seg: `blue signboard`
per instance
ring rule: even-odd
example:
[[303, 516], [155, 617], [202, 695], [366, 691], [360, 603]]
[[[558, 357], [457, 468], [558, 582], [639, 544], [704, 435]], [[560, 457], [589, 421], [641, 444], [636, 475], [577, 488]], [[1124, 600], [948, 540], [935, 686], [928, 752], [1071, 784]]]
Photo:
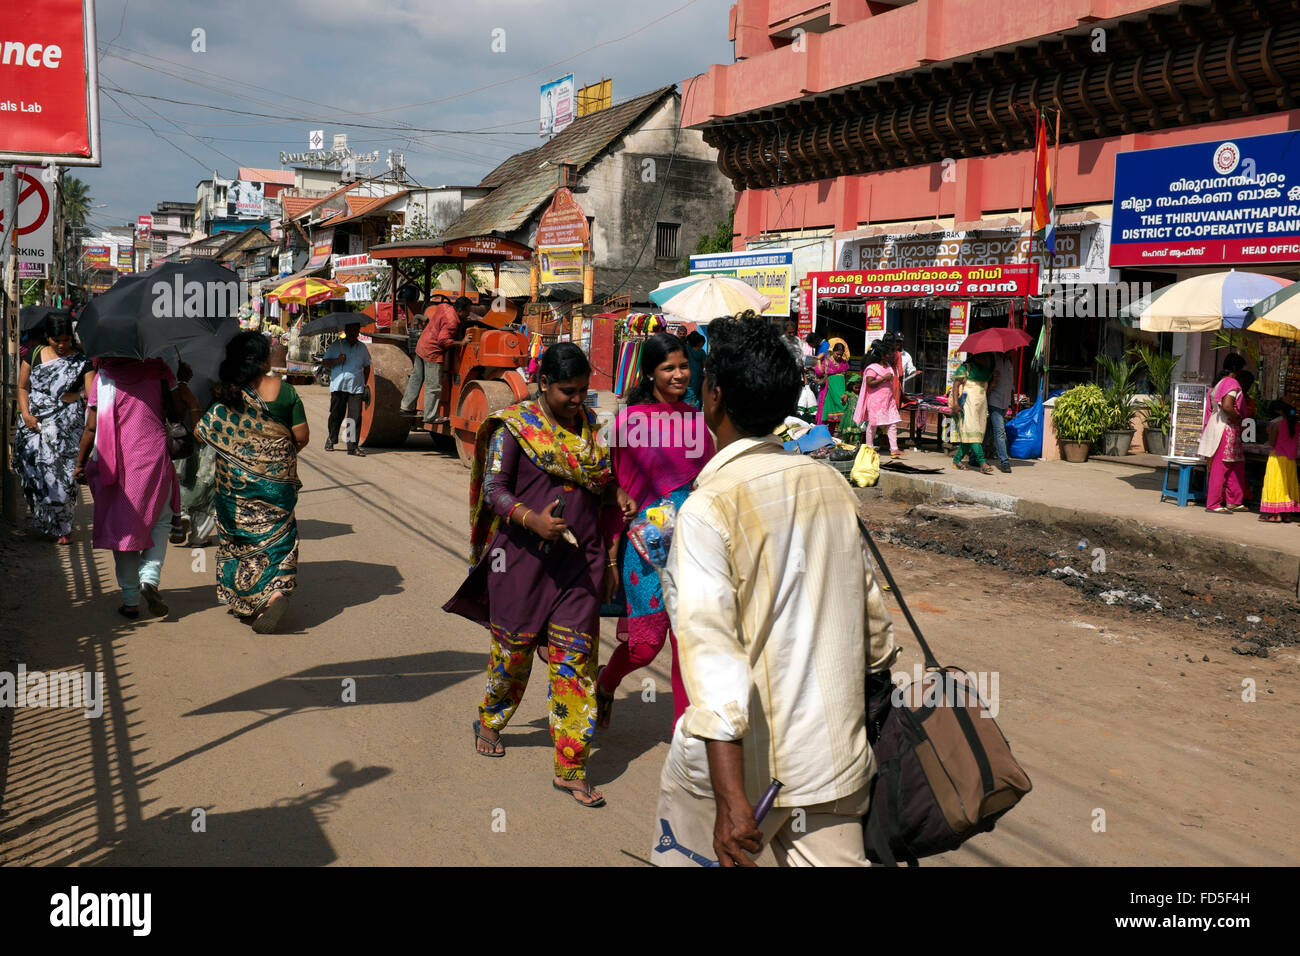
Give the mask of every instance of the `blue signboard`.
[[1117, 154], [1110, 266], [1196, 266], [1300, 261], [1300, 131], [1273, 134]]
[[745, 282], [770, 299], [772, 304], [763, 312], [769, 316], [788, 316], [790, 312], [790, 289], [793, 284], [793, 251], [788, 248], [738, 252], [690, 255], [690, 274], [709, 273], [733, 277]]

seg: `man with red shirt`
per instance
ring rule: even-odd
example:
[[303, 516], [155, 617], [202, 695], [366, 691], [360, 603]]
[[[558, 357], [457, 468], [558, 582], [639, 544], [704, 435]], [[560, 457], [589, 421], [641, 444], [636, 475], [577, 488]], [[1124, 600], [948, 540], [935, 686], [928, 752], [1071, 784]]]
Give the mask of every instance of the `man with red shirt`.
[[401, 409], [405, 414], [415, 414], [414, 406], [422, 383], [425, 389], [423, 416], [425, 424], [436, 425], [448, 422], [447, 417], [436, 417], [442, 384], [442, 366], [449, 348], [466, 344], [467, 338], [459, 337], [470, 315], [470, 300], [462, 295], [451, 306], [443, 302], [434, 308], [429, 321], [418, 340], [411, 374], [402, 400]]

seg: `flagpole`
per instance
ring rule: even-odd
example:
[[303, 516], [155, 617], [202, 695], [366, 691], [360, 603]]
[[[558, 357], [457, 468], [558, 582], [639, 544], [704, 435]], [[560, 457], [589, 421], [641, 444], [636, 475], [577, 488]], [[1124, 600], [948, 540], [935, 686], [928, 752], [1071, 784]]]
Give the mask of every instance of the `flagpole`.
[[[1057, 176], [1059, 165], [1060, 110], [1058, 109], [1056, 118], [1055, 131], [1055, 139], [1052, 174], [1050, 180], [1054, 189], [1059, 187]], [[1048, 322], [1044, 345], [1043, 361], [1044, 365], [1044, 381], [1046, 386], [1050, 373], [1050, 356], [1051, 326]], [[1046, 240], [1047, 230], [1044, 234], [1045, 250], [1048, 254], [1049, 287], [1054, 283], [1054, 264], [1055, 254], [1054, 249], [1046, 251]], [[1054, 200], [1048, 210], [1048, 224], [1049, 230], [1055, 236], [1056, 203]]]

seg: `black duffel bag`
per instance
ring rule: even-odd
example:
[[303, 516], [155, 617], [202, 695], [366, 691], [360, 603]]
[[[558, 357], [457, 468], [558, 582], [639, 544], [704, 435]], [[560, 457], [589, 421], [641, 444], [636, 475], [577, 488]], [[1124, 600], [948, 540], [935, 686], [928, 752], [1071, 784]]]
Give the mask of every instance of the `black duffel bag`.
[[869, 811], [863, 819], [865, 854], [872, 863], [895, 866], [901, 861], [915, 866], [919, 858], [955, 849], [974, 835], [992, 830], [997, 820], [1033, 788], [1031, 782], [1014, 757], [1004, 736], [989, 713], [972, 676], [956, 667], [941, 667], [924, 639], [865, 524], [860, 526], [877, 564], [890, 587], [923, 652], [927, 669], [920, 682], [896, 688], [888, 671], [867, 677], [868, 735], [877, 763]]

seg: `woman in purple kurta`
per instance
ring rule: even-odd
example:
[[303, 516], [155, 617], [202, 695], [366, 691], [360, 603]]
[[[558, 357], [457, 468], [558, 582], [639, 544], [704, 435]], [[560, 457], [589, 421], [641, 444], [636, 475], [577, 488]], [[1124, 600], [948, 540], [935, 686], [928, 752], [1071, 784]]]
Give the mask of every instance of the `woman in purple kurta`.
[[584, 406], [590, 372], [586, 356], [572, 343], [558, 343], [544, 354], [541, 367], [543, 389], [539, 401], [521, 403], [493, 414], [480, 427], [471, 481], [471, 573], [443, 608], [488, 626], [491, 636], [487, 689], [473, 726], [476, 751], [486, 757], [504, 757], [500, 734], [514, 714], [526, 688], [536, 648], [546, 643], [549, 675], [548, 708], [554, 747], [555, 786], [586, 807], [604, 806], [604, 797], [586, 781], [586, 760], [596, 720], [595, 682], [601, 601], [616, 590], [616, 540], [622, 524], [606, 448], [597, 442], [595, 416]]
[[168, 609], [158, 590], [172, 514], [180, 507], [179, 483], [168, 453], [163, 394], [181, 388], [171, 370], [160, 360], [141, 361], [109, 357], [101, 361], [89, 393], [89, 410], [77, 465], [77, 478], [89, 485], [94, 500], [92, 546], [114, 551], [116, 577], [124, 599], [118, 613], [135, 619], [142, 591], [153, 614], [165, 615]]

